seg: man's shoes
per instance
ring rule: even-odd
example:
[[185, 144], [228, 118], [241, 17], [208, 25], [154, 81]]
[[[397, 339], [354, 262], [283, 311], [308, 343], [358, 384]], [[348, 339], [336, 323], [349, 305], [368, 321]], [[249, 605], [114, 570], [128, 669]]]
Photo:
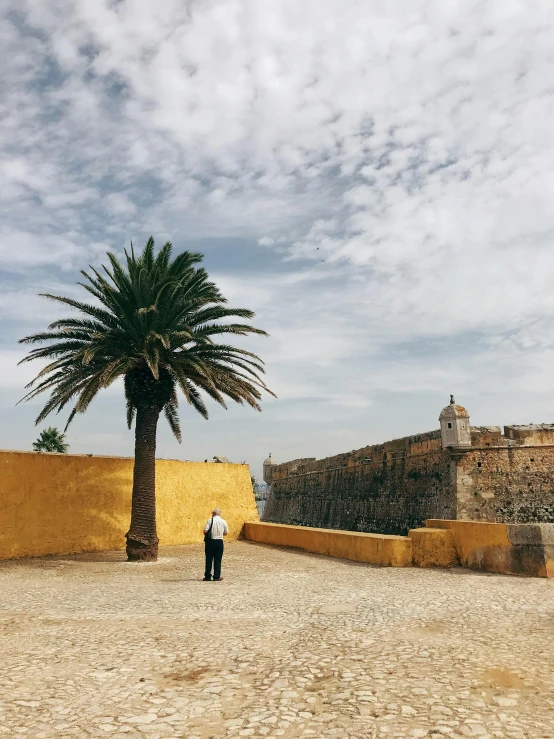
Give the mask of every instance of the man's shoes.
[[222, 579], [224, 578], [220, 577], [216, 579], [214, 577], [214, 582], [218, 582], [224, 580]]
[[205, 577], [204, 576], [203, 581], [211, 581], [211, 578], [207, 577]]

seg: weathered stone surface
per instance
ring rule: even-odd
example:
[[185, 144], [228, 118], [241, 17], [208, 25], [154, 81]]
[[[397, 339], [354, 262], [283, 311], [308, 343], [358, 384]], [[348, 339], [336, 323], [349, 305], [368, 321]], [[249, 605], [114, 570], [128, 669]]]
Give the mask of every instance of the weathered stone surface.
[[550, 541], [554, 535], [554, 524], [509, 524], [459, 520], [447, 521], [427, 520], [427, 527], [432, 531], [438, 529], [450, 531], [462, 566], [487, 572], [524, 575], [536, 577], [554, 577], [554, 547], [543, 544], [543, 540]]
[[349, 453], [301, 464], [287, 463], [273, 467], [271, 492], [264, 510], [263, 521], [388, 534], [407, 534], [409, 529], [422, 527], [426, 518], [455, 518], [456, 503], [450, 480], [450, 455], [441, 451], [440, 430], [368, 447]]
[[[459, 456], [456, 462], [457, 490], [457, 519], [512, 523], [554, 523], [554, 446], [535, 447], [523, 446], [473, 449]], [[547, 440], [552, 444], [551, 434]]]
[[319, 460], [300, 460], [273, 466], [271, 491], [262, 518], [268, 522], [346, 530], [405, 535], [409, 530], [423, 527], [425, 519], [453, 519], [511, 523], [554, 523], [554, 427], [508, 427], [504, 436], [487, 428], [472, 429], [472, 447], [467, 449], [441, 449], [440, 431], [408, 437]]
[[554, 603], [552, 583], [456, 570], [374, 568], [356, 563], [238, 542], [226, 546], [223, 584], [202, 583], [202, 546], [163, 548], [160, 562], [141, 566], [124, 563], [122, 553], [4, 562], [0, 567], [0, 736], [39, 739], [114, 737], [118, 739], [227, 739], [238, 736], [329, 739], [504, 737], [530, 739], [549, 739], [554, 723]]

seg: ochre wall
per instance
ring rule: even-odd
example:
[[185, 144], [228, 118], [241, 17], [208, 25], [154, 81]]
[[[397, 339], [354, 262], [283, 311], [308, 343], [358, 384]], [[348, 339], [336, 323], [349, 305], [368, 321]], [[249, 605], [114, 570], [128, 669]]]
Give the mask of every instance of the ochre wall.
[[446, 529], [452, 533], [459, 560], [463, 567], [484, 571], [554, 578], [554, 524], [545, 523], [535, 524], [508, 524], [477, 521], [441, 520], [428, 520], [426, 524], [429, 530]]
[[[93, 551], [123, 549], [130, 519], [133, 460], [128, 458], [48, 454], [25, 452], [0, 451], [0, 559]], [[245, 520], [258, 521], [258, 515], [250, 478], [249, 468], [245, 465], [185, 462], [159, 459], [156, 464], [157, 517], [160, 545], [185, 544], [202, 541], [202, 529], [213, 507], [219, 506], [230, 527], [229, 539], [238, 538]]]
[[412, 565], [412, 541], [407, 537], [382, 535], [274, 524], [262, 522], [245, 524], [245, 539], [255, 542], [301, 549], [309, 552], [383, 566], [407, 567]]
[[265, 523], [246, 523], [244, 529], [246, 539], [258, 543], [301, 549], [309, 552], [383, 566], [409, 567], [413, 565], [421, 567], [453, 567], [460, 564], [464, 567], [489, 572], [554, 578], [554, 524], [501, 524], [467, 521], [427, 520], [427, 527], [410, 531], [408, 537], [361, 533]]
[[450, 529], [434, 528], [429, 528], [429, 521], [427, 521], [427, 526], [410, 530], [408, 535], [412, 542], [412, 550], [413, 564], [420, 567], [452, 567], [459, 564], [459, 558], [453, 533]]

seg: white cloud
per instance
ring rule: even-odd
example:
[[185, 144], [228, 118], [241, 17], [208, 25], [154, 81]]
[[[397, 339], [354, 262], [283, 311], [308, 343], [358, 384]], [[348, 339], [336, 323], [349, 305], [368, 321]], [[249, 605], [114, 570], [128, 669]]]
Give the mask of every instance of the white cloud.
[[19, 361], [25, 356], [25, 352], [11, 347], [4, 347], [0, 345], [0, 389], [14, 389], [14, 399], [19, 392], [19, 398], [24, 395], [24, 386], [32, 380], [36, 373], [29, 365], [18, 366]]
[[[253, 306], [273, 339], [259, 345], [281, 398], [325, 397], [350, 408], [359, 394], [422, 392], [455, 383], [469, 391], [487, 393], [493, 388], [524, 394], [531, 385], [554, 397], [548, 366], [552, 352], [554, 219], [551, 206], [554, 193], [553, 75], [554, 5], [548, 0], [390, 0], [303, 0], [222, 0], [149, 2], [145, 0], [54, 0], [44, 3], [11, 0], [0, 40], [8, 60], [3, 76], [0, 185], [2, 212], [0, 251], [4, 266], [29, 277], [21, 295], [22, 319], [35, 308], [24, 300], [35, 284], [29, 272], [36, 265], [72, 270], [151, 232], [182, 247], [192, 238], [246, 239], [272, 258], [272, 273], [253, 276], [228, 267], [217, 276], [232, 299]], [[436, 353], [415, 348], [439, 341]], [[9, 290], [10, 318], [18, 310]]]

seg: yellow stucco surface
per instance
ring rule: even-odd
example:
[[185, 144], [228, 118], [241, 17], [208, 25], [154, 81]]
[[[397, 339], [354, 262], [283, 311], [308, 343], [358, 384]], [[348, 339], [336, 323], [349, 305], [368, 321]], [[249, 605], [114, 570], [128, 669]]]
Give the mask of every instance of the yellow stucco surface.
[[508, 572], [507, 565], [508, 554], [512, 545], [508, 537], [507, 525], [500, 523], [491, 523], [472, 521], [460, 521], [456, 520], [446, 521], [428, 520], [425, 525], [429, 528], [446, 528], [452, 531], [455, 544], [462, 566], [496, 572]]
[[431, 528], [417, 528], [409, 531], [408, 535], [412, 541], [413, 560], [413, 564], [420, 567], [451, 567], [459, 564], [458, 556], [454, 540], [453, 532], [449, 529]]
[[552, 577], [554, 569], [552, 560], [540, 560], [548, 555], [545, 548], [531, 546], [531, 551], [524, 549], [517, 550], [517, 546], [509, 540], [507, 524], [466, 521], [427, 520], [427, 527], [411, 530], [408, 537], [324, 529], [259, 522], [245, 523], [244, 532], [246, 538], [251, 541], [279, 546], [296, 548], [315, 553], [383, 566], [453, 567], [459, 565], [472, 569], [497, 573]]
[[255, 542], [302, 549], [310, 552], [383, 566], [412, 566], [412, 541], [407, 537], [364, 533], [256, 522], [245, 523], [244, 534], [247, 539]]
[[[513, 544], [508, 537], [508, 524], [457, 520], [446, 521], [427, 520], [426, 527], [451, 529], [461, 565], [471, 569], [508, 574], [532, 574], [523, 571], [519, 565], [514, 566], [513, 551]], [[547, 576], [546, 572], [536, 571], [537, 576]]]
[[[27, 452], [0, 451], [0, 559], [116, 549], [123, 549], [130, 519], [133, 461], [129, 458], [47, 454]], [[245, 520], [259, 520], [248, 469], [247, 465], [186, 462], [158, 459], [156, 467], [158, 533], [161, 545], [184, 544], [202, 541], [202, 530], [213, 506], [219, 506], [230, 527], [229, 539], [238, 538]]]

